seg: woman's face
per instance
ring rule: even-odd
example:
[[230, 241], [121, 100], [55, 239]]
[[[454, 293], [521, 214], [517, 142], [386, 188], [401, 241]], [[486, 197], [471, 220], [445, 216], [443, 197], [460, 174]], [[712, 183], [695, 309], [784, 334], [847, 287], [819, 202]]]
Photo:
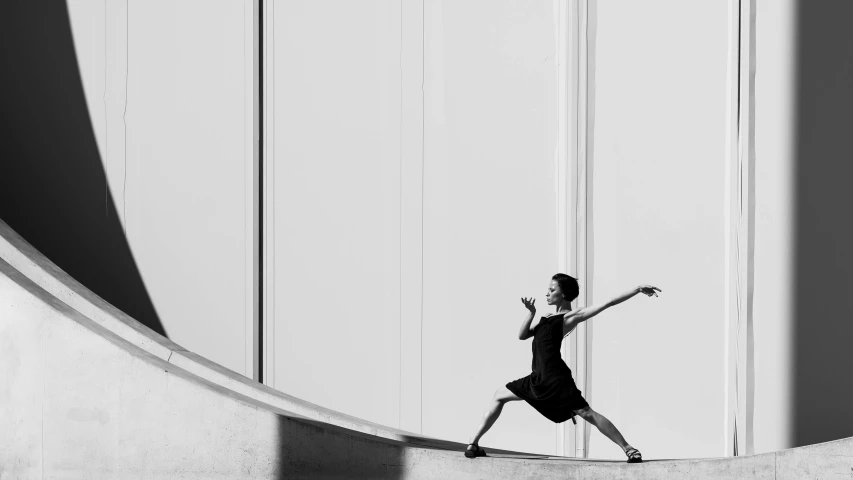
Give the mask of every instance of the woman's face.
[[546, 294], [547, 303], [550, 305], [559, 305], [564, 298], [559, 286], [558, 282], [556, 280], [552, 280], [549, 285], [548, 290]]

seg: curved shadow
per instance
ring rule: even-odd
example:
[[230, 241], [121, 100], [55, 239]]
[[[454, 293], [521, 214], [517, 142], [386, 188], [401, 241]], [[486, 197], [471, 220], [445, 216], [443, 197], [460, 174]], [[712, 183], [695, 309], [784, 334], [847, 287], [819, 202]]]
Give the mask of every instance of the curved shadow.
[[66, 3], [60, 0], [37, 2], [22, 0], [6, 0], [0, 3], [0, 107], [0, 163], [0, 217], [36, 248], [89, 289], [160, 335], [166, 334], [139, 272], [115, 209], [92, 128], [77, 62]]

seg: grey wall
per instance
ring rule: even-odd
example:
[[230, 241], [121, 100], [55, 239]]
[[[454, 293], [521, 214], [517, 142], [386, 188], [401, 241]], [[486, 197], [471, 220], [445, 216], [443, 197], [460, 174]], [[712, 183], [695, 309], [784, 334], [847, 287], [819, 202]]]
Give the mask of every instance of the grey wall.
[[793, 295], [795, 308], [793, 340], [794, 365], [793, 440], [795, 447], [853, 435], [853, 384], [848, 370], [853, 363], [853, 281], [853, 224], [850, 213], [853, 197], [850, 181], [853, 176], [853, 140], [850, 127], [853, 123], [853, 34], [848, 21], [853, 15], [853, 4], [846, 2], [799, 0], [797, 9], [796, 78], [795, 96], [796, 107], [794, 137], [796, 157], [794, 184], [795, 259]]

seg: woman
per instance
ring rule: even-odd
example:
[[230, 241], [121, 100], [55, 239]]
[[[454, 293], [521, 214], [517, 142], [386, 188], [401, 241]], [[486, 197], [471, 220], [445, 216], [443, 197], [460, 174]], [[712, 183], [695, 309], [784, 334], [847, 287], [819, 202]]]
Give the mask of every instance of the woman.
[[623, 449], [630, 463], [643, 462], [639, 451], [626, 442], [622, 435], [610, 421], [602, 415], [592, 410], [575, 385], [569, 368], [561, 358], [560, 349], [562, 340], [580, 323], [588, 320], [610, 307], [619, 304], [640, 293], [650, 296], [656, 296], [660, 289], [646, 285], [639, 286], [603, 304], [571, 311], [571, 302], [580, 294], [577, 279], [559, 272], [552, 277], [547, 294], [547, 304], [557, 306], [557, 313], [534, 320], [536, 311], [534, 299], [522, 298], [522, 302], [529, 311], [519, 331], [519, 339], [524, 340], [533, 337], [532, 348], [533, 352], [532, 373], [526, 377], [510, 382], [496, 392], [475, 434], [471, 438], [464, 455], [469, 458], [484, 456], [485, 452], [478, 444], [479, 440], [491, 427], [499, 416], [505, 403], [512, 401], [524, 400], [553, 422], [561, 423], [577, 415], [598, 428], [603, 434]]

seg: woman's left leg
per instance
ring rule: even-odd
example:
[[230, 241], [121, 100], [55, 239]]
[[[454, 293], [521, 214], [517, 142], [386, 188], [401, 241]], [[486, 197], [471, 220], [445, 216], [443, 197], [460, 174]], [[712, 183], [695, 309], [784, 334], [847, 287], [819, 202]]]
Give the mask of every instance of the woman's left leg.
[[632, 448], [626, 441], [622, 435], [612, 422], [602, 415], [588, 407], [574, 411], [585, 420], [596, 427], [608, 438], [622, 448], [625, 453]]
[[508, 402], [521, 400], [521, 398], [514, 394], [507, 387], [502, 387], [495, 392], [493, 399], [490, 402], [475, 433], [469, 440], [469, 445], [478, 445], [479, 440], [492, 426], [500, 415], [504, 405]]

